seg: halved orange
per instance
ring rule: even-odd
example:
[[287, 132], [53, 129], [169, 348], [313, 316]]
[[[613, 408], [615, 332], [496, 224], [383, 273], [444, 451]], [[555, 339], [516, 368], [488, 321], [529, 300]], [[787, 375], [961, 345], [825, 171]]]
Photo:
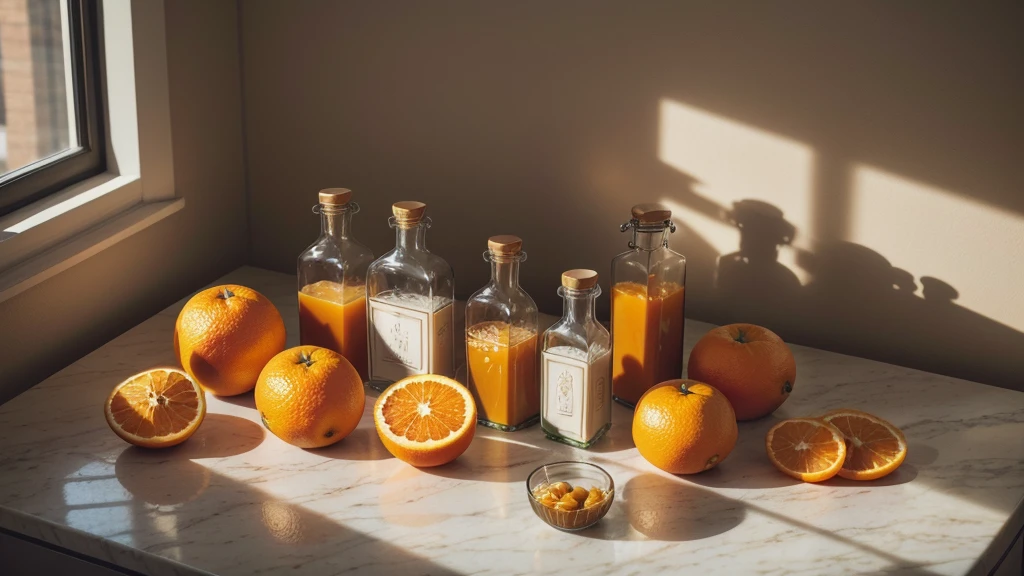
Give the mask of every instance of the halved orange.
[[116, 434], [130, 444], [150, 448], [162, 448], [176, 445], [188, 439], [200, 425], [206, 413], [206, 402], [203, 390], [190, 376], [180, 370], [169, 368], [157, 368], [137, 374], [118, 384], [107, 399], [104, 410], [107, 423]]
[[395, 457], [417, 467], [431, 467], [451, 462], [468, 448], [474, 436], [477, 413], [473, 398], [466, 387], [454, 380], [443, 376], [428, 374], [411, 376], [394, 383], [379, 396], [374, 407], [374, 423], [383, 444]]
[[873, 415], [853, 409], [840, 409], [831, 411], [821, 418], [836, 427], [845, 438], [847, 446], [847, 455], [843, 466], [837, 474], [841, 477], [854, 480], [873, 480], [886, 476], [898, 468], [907, 456], [907, 442], [902, 432], [890, 423]]
[[826, 480], [836, 475], [842, 467], [846, 457], [846, 444], [840, 431], [834, 426], [822, 420], [807, 418], [796, 418], [779, 422], [768, 431], [766, 438], [766, 447], [769, 458], [774, 466], [781, 471], [795, 478], [808, 482], [818, 482]]

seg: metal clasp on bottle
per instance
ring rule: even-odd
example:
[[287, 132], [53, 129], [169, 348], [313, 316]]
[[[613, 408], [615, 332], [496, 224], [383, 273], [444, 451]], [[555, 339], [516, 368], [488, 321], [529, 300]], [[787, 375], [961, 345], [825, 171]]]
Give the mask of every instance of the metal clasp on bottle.
[[[676, 233], [676, 226], [672, 220], [666, 220], [659, 224], [641, 224], [638, 219], [634, 218], [620, 225], [620, 232], [625, 232], [631, 228], [636, 232], [654, 233], [662, 231], [667, 227], [671, 233]], [[627, 246], [631, 249], [636, 249], [640, 247], [633, 240], [630, 240]], [[667, 238], [663, 242], [663, 247], [668, 247], [669, 244]]]

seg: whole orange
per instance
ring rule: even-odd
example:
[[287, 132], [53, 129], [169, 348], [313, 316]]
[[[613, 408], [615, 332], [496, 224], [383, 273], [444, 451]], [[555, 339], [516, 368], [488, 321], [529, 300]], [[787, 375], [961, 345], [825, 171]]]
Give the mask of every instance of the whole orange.
[[319, 448], [335, 443], [349, 435], [358, 425], [365, 406], [365, 392], [362, 380], [350, 361], [332, 350], [314, 346], [299, 346], [279, 353], [268, 362], [260, 374], [255, 389], [255, 404], [265, 426], [273, 433], [287, 443], [303, 448]]
[[694, 474], [713, 468], [728, 456], [736, 444], [738, 431], [735, 415], [729, 402], [723, 394], [712, 386], [692, 380], [678, 379], [663, 382], [648, 390], [640, 399], [635, 410], [632, 431], [633, 440], [640, 454], [656, 467], [674, 474]]
[[285, 347], [285, 327], [280, 313], [268, 299], [256, 291], [240, 285], [225, 285], [204, 290], [193, 296], [185, 305], [179, 314], [175, 325], [174, 340], [175, 351], [184, 370], [206, 390], [216, 395], [229, 396], [241, 394], [252, 390], [261, 371], [268, 361]]
[[765, 416], [776, 410], [789, 396], [795, 386], [796, 364], [791, 351], [781, 338], [766, 328], [750, 324], [732, 324], [713, 329], [703, 336], [692, 349], [687, 368], [687, 377], [707, 383], [719, 389], [731, 402], [738, 420], [751, 420]]

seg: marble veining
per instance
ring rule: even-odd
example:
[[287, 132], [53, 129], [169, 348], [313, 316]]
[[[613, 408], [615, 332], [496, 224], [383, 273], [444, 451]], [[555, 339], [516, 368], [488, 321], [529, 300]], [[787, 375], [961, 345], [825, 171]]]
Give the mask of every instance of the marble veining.
[[[452, 465], [420, 471], [392, 458], [377, 439], [369, 409], [376, 394], [370, 391], [362, 423], [350, 437], [329, 448], [309, 451], [290, 447], [262, 429], [250, 395], [225, 399], [211, 398], [208, 417], [193, 439], [171, 450], [147, 451], [130, 447], [108, 430], [100, 410], [107, 394], [119, 380], [148, 367], [175, 364], [171, 343], [173, 323], [182, 300], [0, 407], [0, 526], [147, 574], [403, 574], [656, 573], [795, 574], [900, 572], [914, 574], [988, 573], [1024, 520], [1024, 394], [794, 345], [799, 374], [793, 396], [775, 415], [741, 426], [738, 447], [720, 467], [698, 476], [678, 477], [657, 471], [638, 455], [630, 438], [630, 410], [615, 405], [611, 433], [589, 452], [546, 440], [538, 426], [510, 435], [481, 427], [470, 449]], [[763, 451], [764, 432], [780, 418], [817, 414], [842, 406], [864, 409], [891, 420], [905, 431], [909, 444], [908, 460], [894, 475], [868, 484], [836, 479], [817, 485], [799, 483], [773, 470]], [[618, 488], [611, 511], [597, 527], [574, 535], [555, 531], [534, 516], [526, 500], [525, 478], [538, 464], [578, 458], [606, 467]], [[290, 345], [297, 343], [297, 311], [294, 277], [243, 267], [222, 279], [254, 287], [274, 300], [286, 319]], [[686, 329], [687, 350], [711, 326], [690, 320]]]

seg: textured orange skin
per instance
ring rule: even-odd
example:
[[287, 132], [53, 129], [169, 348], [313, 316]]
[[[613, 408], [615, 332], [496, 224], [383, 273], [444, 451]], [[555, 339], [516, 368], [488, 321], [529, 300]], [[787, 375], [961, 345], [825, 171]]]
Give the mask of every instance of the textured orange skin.
[[314, 346], [298, 346], [277, 354], [266, 365], [260, 374], [255, 389], [255, 403], [265, 426], [278, 437], [288, 443], [303, 448], [317, 448], [334, 444], [347, 436], [357, 427], [365, 406], [365, 392], [362, 380], [357, 371], [347, 359], [332, 350]]
[[469, 395], [466, 408], [470, 413], [470, 425], [462, 436], [454, 435], [450, 441], [442, 446], [429, 449], [410, 443], [400, 444], [381, 431], [382, 427], [387, 426], [380, 414], [389, 390], [417, 380], [433, 380], [466, 389], [463, 385], [452, 379], [443, 376], [427, 374], [410, 376], [393, 384], [377, 398], [374, 409], [374, 420], [378, 435], [386, 449], [395, 457], [417, 468], [434, 467], [449, 463], [457, 458], [468, 449], [475, 435], [477, 414], [475, 401]]
[[[789, 347], [774, 333], [766, 328], [749, 324], [732, 324], [713, 329], [703, 336], [692, 349], [687, 368], [687, 376], [697, 381], [706, 382], [719, 389], [730, 401], [735, 411], [737, 419], [742, 421], [760, 418], [774, 412], [787, 398], [795, 385], [796, 373], [795, 361]], [[741, 334], [744, 343], [737, 341]]]
[[[254, 290], [239, 285], [226, 285], [203, 290], [191, 298], [180, 312], [175, 325], [174, 340], [175, 352], [184, 370], [206, 390], [218, 396], [233, 396], [252, 390], [261, 371], [268, 361], [285, 347], [285, 327], [281, 315], [268, 299]], [[223, 299], [225, 288], [233, 295]]]
[[[680, 379], [663, 382], [650, 389], [640, 398], [635, 411], [632, 430], [633, 440], [640, 454], [656, 467], [674, 474], [695, 474], [712, 468], [724, 460], [732, 451], [737, 441], [738, 429], [733, 409], [725, 396], [712, 386], [691, 380]], [[688, 394], [683, 393], [680, 388], [685, 385]]]

